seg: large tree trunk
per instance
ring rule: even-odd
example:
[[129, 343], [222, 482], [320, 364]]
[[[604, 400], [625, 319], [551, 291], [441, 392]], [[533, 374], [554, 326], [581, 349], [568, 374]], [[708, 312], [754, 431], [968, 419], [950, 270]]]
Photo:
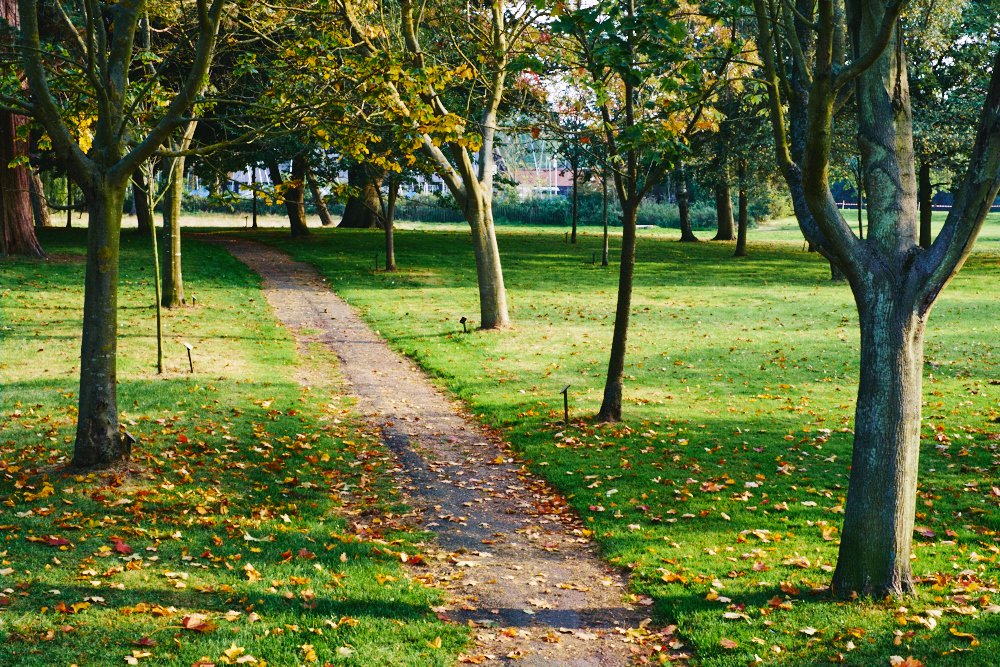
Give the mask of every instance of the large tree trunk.
[[740, 175], [738, 187], [738, 229], [736, 247], [733, 257], [746, 257], [748, 253], [746, 249], [749, 219], [748, 204], [748, 195], [745, 183], [745, 169], [742, 164], [740, 167]]
[[349, 197], [339, 227], [365, 229], [381, 228], [383, 224], [379, 194], [379, 184], [376, 179], [372, 178], [367, 168], [363, 165], [354, 165], [348, 171], [348, 185], [358, 193]]
[[919, 168], [918, 183], [919, 229], [919, 245], [923, 248], [929, 248], [932, 242], [933, 187], [931, 182], [930, 165], [928, 161], [921, 161]]
[[616, 314], [608, 370], [602, 403], [597, 419], [604, 422], [620, 421], [622, 417], [622, 405], [624, 366], [628, 331], [631, 311], [631, 304], [636, 248], [637, 205], [627, 202], [622, 202], [623, 215], [622, 226], [622, 244]]
[[305, 158], [297, 157], [292, 160], [292, 167], [291, 180], [286, 184], [281, 175], [280, 169], [276, 161], [269, 162], [268, 167], [272, 182], [275, 187], [284, 186], [281, 190], [281, 196], [285, 205], [290, 224], [291, 235], [295, 237], [306, 236], [309, 232], [306, 222], [304, 204], [305, 176]]
[[133, 198], [137, 220], [138, 234], [148, 237], [154, 226], [154, 214], [152, 204], [152, 198], [150, 194], [149, 185], [146, 180], [144, 168], [141, 167], [135, 171], [132, 177], [132, 184]]
[[691, 224], [689, 204], [689, 193], [686, 175], [681, 167], [678, 171], [675, 181], [677, 203], [678, 207], [681, 236], [680, 242], [697, 242], [698, 240], [693, 232]]
[[506, 292], [495, 229], [490, 195], [481, 192], [477, 189], [475, 193], [470, 193], [465, 213], [471, 231], [477, 270], [477, 279], [480, 299], [481, 325], [482, 329], [506, 328], [510, 323], [507, 305]]
[[184, 186], [185, 157], [178, 157], [169, 162], [167, 189], [164, 194], [163, 207], [164, 225], [163, 223], [164, 251], [162, 273], [162, 291], [161, 302], [163, 306], [169, 308], [180, 307], [186, 303], [184, 291], [182, 265], [181, 209]]
[[730, 187], [728, 182], [722, 181], [715, 186], [715, 196], [717, 220], [717, 232], [712, 240], [719, 241], [732, 241], [735, 237], [735, 229]]
[[910, 593], [913, 589], [910, 559], [917, 483], [921, 420], [923, 343], [925, 323], [905, 296], [893, 293], [887, 285], [872, 285], [858, 301], [861, 332], [861, 359], [852, 462], [840, 550], [832, 585], [834, 594], [847, 596], [855, 593], [879, 598]]
[[[0, 253], [7, 255], [20, 255], [34, 257], [44, 257], [45, 253], [37, 239], [30, 194], [31, 184], [30, 168], [26, 161], [28, 148], [25, 142], [17, 136], [18, 129], [28, 121], [25, 117], [6, 112], [0, 112], [0, 198]], [[13, 160], [20, 160], [24, 162], [10, 166]]]
[[34, 222], [36, 227], [52, 227], [52, 220], [45, 193], [45, 189], [40, 175], [36, 171], [30, 170], [30, 192], [32, 211]]
[[307, 183], [322, 226], [326, 227], [330, 227], [335, 224], [323, 197], [319, 184], [312, 170], [307, 168], [306, 173]]
[[119, 236], [126, 184], [119, 186], [104, 182], [88, 188], [85, 192], [89, 215], [87, 264], [86, 269], [77, 429], [72, 466], [78, 468], [112, 465], [130, 457], [130, 445], [119, 433], [116, 384], [118, 259], [119, 255]]

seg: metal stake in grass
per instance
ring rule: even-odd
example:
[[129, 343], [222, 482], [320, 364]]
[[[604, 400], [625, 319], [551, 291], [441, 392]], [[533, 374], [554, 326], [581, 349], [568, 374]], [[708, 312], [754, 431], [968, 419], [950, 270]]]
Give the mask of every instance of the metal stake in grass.
[[194, 373], [193, 364], [192, 352], [193, 348], [192, 345], [186, 342], [183, 344], [187, 350], [187, 357], [188, 355], [190, 373]]
[[568, 397], [568, 390], [571, 385], [566, 385], [560, 392], [564, 398], [564, 424], [569, 425]]
[[467, 325], [468, 319], [464, 316], [463, 315], [460, 319], [460, 323], [462, 324], [463, 328], [463, 333], [468, 333]]

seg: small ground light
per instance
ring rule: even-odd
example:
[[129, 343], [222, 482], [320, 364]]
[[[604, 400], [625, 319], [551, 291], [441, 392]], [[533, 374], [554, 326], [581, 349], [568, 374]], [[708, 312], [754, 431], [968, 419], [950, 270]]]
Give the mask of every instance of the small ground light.
[[560, 393], [563, 394], [564, 400], [564, 422], [567, 426], [569, 422], [568, 401], [568, 391], [571, 385], [566, 385], [561, 391]]
[[193, 346], [187, 342], [183, 343], [183, 344], [187, 350], [187, 352], [189, 363], [189, 368], [191, 373], [195, 372], [194, 371], [193, 366], [193, 361], [192, 354]]
[[460, 319], [460, 323], [462, 324], [464, 333], [468, 333], [467, 325], [468, 319], [464, 316], [463, 315]]
[[123, 432], [123, 438], [127, 446], [128, 451], [130, 452], [137, 441], [137, 439], [127, 430]]

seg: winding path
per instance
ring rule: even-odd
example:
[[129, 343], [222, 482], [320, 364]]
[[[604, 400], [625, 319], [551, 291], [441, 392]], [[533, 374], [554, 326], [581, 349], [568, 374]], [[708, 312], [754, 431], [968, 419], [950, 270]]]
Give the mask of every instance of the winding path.
[[579, 525], [543, 482], [529, 475], [508, 448], [463, 414], [459, 405], [440, 393], [411, 361], [393, 351], [342, 299], [332, 292], [313, 267], [295, 261], [274, 248], [246, 240], [228, 238], [221, 241], [233, 255], [263, 277], [266, 297], [281, 320], [301, 343], [318, 342], [326, 345], [342, 360], [340, 369], [363, 415], [382, 429], [383, 439], [401, 463], [409, 503], [421, 512], [423, 526], [435, 534], [434, 544], [428, 545], [427, 562], [435, 584], [449, 592], [449, 603], [438, 611], [447, 619], [474, 627], [476, 646], [465, 658], [477, 664], [515, 664], [525, 666], [606, 667], [627, 665], [642, 649], [626, 640], [625, 629], [638, 627], [644, 615], [623, 602], [625, 582], [621, 574], [600, 561], [592, 544], [582, 536]]

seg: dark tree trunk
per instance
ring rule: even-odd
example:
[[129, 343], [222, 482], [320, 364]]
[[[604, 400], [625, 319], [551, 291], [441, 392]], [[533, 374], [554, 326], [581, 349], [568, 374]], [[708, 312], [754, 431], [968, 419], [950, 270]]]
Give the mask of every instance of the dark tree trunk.
[[748, 203], [748, 195], [745, 183], [745, 167], [741, 164], [739, 168], [740, 172], [738, 190], [738, 212], [737, 239], [734, 257], [746, 257], [747, 253], [746, 246], [749, 220]]
[[609, 223], [609, 199], [607, 175], [607, 169], [605, 168], [602, 180], [602, 211], [603, 233], [602, 256], [602, 266], [605, 267], [609, 266], [609, 231], [608, 227]]
[[335, 224], [325, 202], [318, 182], [312, 170], [307, 168], [306, 174], [308, 186], [322, 226], [326, 227], [330, 227]]
[[578, 188], [579, 166], [578, 161], [574, 161], [572, 165], [572, 217], [571, 242], [574, 245], [577, 241], [577, 235], [579, 215], [579, 199]]
[[396, 265], [394, 249], [394, 223], [395, 209], [398, 196], [399, 186], [399, 179], [390, 174], [385, 215], [385, 222], [384, 226], [385, 234], [385, 251], [386, 255], [385, 266], [387, 272], [392, 272], [396, 271]]
[[47, 201], [44, 186], [42, 180], [37, 172], [31, 170], [30, 177], [30, 192], [32, 211], [35, 226], [39, 228], [52, 226], [52, 220]]
[[126, 183], [118, 185], [102, 183], [85, 191], [89, 215], [88, 242], [82, 336], [78, 421], [72, 466], [78, 468], [112, 465], [130, 457], [130, 445], [119, 433], [117, 402], [116, 354], [117, 350], [117, 300], [119, 237]]
[[691, 224], [689, 204], [689, 193], [686, 176], [682, 167], [675, 180], [676, 184], [676, 194], [679, 216], [679, 220], [681, 235], [680, 242], [697, 242], [698, 240], [693, 232]]
[[186, 303], [184, 291], [182, 267], [182, 239], [180, 222], [184, 183], [185, 158], [180, 157], [172, 159], [167, 173], [168, 181], [163, 201], [163, 221], [164, 251], [162, 273], [162, 291], [161, 302], [163, 307], [169, 308], [180, 307]]
[[923, 248], [929, 248], [933, 241], [932, 235], [933, 191], [930, 172], [931, 166], [928, 161], [921, 161], [918, 174], [919, 235], [919, 245]]
[[309, 231], [306, 225], [304, 203], [305, 175], [305, 160], [301, 157], [297, 157], [292, 160], [292, 168], [291, 179], [287, 184], [282, 178], [279, 167], [276, 161], [269, 162], [268, 166], [272, 182], [276, 188], [281, 190], [281, 197], [284, 201], [291, 228], [291, 236], [296, 237], [308, 235]]
[[348, 185], [358, 193], [349, 197], [339, 227], [366, 229], [381, 228], [383, 224], [379, 194], [379, 183], [370, 174], [368, 169], [363, 165], [355, 165], [348, 170]]
[[615, 323], [607, 376], [601, 407], [597, 417], [598, 421], [607, 422], [621, 421], [622, 414], [623, 380], [628, 330], [630, 318], [636, 247], [637, 206], [631, 202], [622, 202], [623, 215], [622, 226], [622, 243]]
[[258, 229], [258, 191], [257, 168], [257, 164], [251, 166], [252, 207], [252, 229]]
[[844, 596], [855, 593], [880, 598], [911, 593], [913, 588], [910, 560], [917, 482], [921, 415], [924, 320], [905, 296], [891, 292], [889, 279], [885, 285], [872, 284], [858, 300], [861, 335], [861, 361], [851, 470], [839, 556], [832, 584], [833, 593]]
[[141, 168], [136, 170], [132, 177], [132, 182], [133, 198], [139, 233], [148, 236], [155, 223], [151, 197], [148, 183], [146, 182], [144, 170], [145, 169]]
[[[45, 253], [37, 239], [30, 193], [31, 187], [31, 179], [30, 168], [26, 161], [28, 148], [25, 142], [17, 136], [18, 129], [28, 121], [25, 117], [5, 112], [0, 112], [0, 195], [3, 199], [0, 203], [0, 253], [7, 255], [18, 255], [34, 257], [45, 257]], [[26, 162], [14, 166], [10, 166], [13, 160], [21, 160]]]
[[735, 229], [730, 187], [728, 182], [723, 181], [715, 186], [715, 196], [717, 219], [717, 232], [712, 240], [719, 241], [732, 241], [735, 237]]

